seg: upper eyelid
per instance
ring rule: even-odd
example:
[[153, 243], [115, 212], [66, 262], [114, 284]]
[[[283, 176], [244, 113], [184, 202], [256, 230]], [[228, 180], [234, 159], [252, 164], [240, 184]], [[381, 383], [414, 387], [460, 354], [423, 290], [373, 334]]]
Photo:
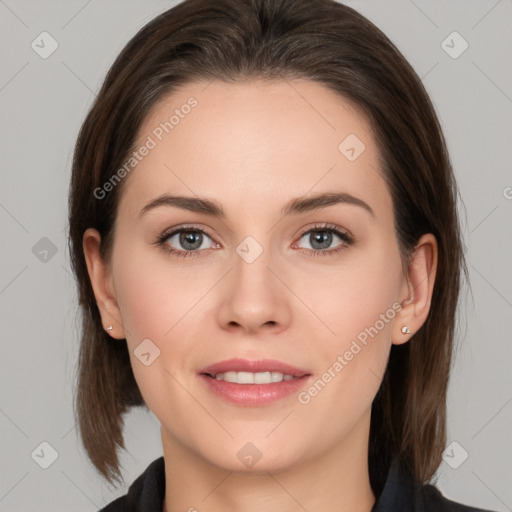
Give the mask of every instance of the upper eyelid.
[[324, 225], [320, 225], [323, 223], [318, 223], [318, 224], [308, 227], [301, 231], [299, 236], [301, 237], [305, 234], [311, 231], [315, 230], [322, 231], [322, 230], [329, 231], [338, 231], [352, 238], [353, 237], [350, 231], [340, 226], [328, 223], [324, 223]]
[[205, 234], [214, 241], [216, 239], [204, 228], [192, 225], [186, 225], [179, 227], [170, 229], [168, 233], [164, 232], [160, 238], [162, 239], [166, 239], [179, 233], [183, 231], [197, 231]]

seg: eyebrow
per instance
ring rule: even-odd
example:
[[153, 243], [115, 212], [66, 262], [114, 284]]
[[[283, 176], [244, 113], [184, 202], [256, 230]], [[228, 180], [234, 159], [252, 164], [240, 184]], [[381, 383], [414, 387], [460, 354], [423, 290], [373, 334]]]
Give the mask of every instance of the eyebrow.
[[[331, 193], [322, 193], [307, 197], [296, 198], [290, 201], [282, 208], [281, 213], [284, 216], [302, 213], [319, 209], [337, 204], [347, 204], [361, 207], [375, 217], [373, 209], [364, 201], [346, 192], [333, 192]], [[156, 198], [143, 207], [138, 217], [143, 215], [149, 211], [162, 206], [174, 207], [208, 215], [214, 217], [223, 219], [227, 216], [221, 205], [215, 201], [203, 198], [196, 197], [164, 194]]]

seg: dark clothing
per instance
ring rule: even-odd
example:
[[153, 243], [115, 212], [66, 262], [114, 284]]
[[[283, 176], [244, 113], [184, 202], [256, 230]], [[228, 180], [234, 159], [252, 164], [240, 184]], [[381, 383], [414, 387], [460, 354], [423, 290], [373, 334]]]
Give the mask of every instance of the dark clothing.
[[[397, 464], [392, 464], [383, 489], [370, 512], [492, 512], [487, 510], [475, 508], [451, 501], [444, 497], [437, 488], [429, 484], [421, 486], [415, 484], [410, 475], [399, 470]], [[146, 469], [132, 484], [128, 489], [128, 493], [118, 498], [98, 512], [162, 512], [165, 493], [165, 469], [163, 455], [151, 463]]]

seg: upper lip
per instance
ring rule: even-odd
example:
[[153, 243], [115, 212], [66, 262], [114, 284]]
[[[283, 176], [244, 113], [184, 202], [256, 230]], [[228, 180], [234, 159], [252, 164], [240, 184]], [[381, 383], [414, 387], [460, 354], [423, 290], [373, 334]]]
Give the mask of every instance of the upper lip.
[[297, 377], [301, 377], [310, 374], [306, 371], [288, 364], [281, 361], [269, 359], [253, 360], [249, 360], [241, 358], [235, 358], [233, 359], [221, 361], [208, 366], [200, 370], [199, 373], [214, 375], [231, 371], [244, 372], [251, 372], [255, 373], [260, 372], [279, 372]]

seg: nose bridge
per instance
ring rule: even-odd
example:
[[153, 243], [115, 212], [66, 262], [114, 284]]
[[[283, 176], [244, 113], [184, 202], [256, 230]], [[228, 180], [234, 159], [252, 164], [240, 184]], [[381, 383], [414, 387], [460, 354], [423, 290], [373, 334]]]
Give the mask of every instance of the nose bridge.
[[254, 302], [255, 307], [258, 303], [258, 308], [262, 308], [266, 304], [270, 304], [279, 294], [276, 289], [276, 278], [270, 270], [276, 263], [276, 259], [270, 246], [270, 236], [266, 236], [262, 241], [263, 236], [258, 237], [262, 242], [258, 242], [254, 236], [247, 236], [236, 248], [236, 255], [234, 258], [234, 270], [232, 279], [235, 281], [234, 291], [240, 295], [239, 299], [247, 304]]
[[275, 276], [277, 261], [271, 247], [271, 236], [267, 234], [258, 237], [248, 236], [236, 247], [233, 257], [233, 269], [228, 275], [229, 283], [226, 287], [219, 313], [221, 322], [226, 326], [235, 323], [251, 331], [256, 330], [264, 325], [287, 324], [289, 317], [289, 306], [283, 285]]

